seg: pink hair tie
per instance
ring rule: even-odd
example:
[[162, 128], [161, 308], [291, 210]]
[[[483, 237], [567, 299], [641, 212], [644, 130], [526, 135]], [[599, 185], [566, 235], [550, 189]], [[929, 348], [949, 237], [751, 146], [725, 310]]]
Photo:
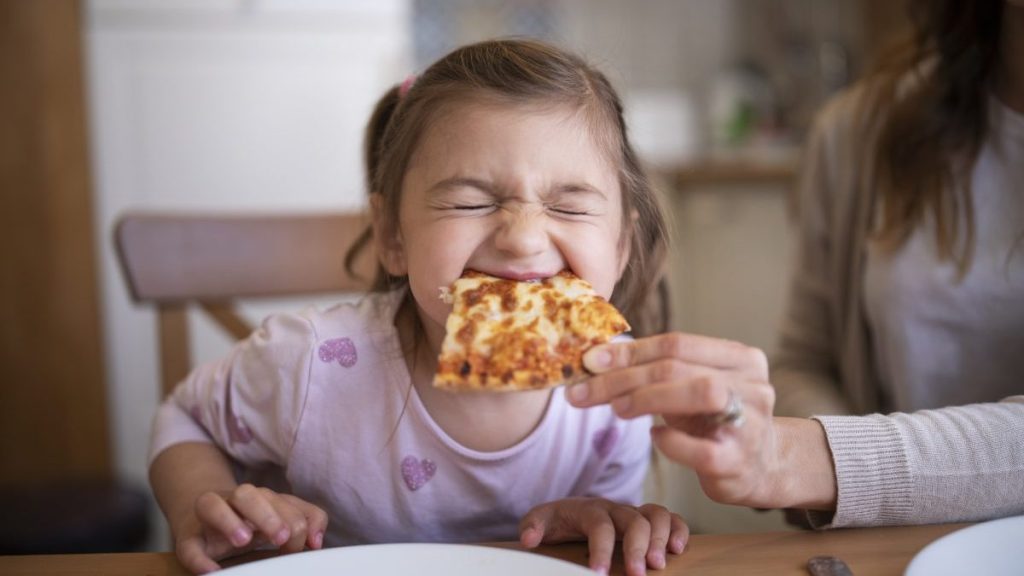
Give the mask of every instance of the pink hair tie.
[[399, 97], [404, 98], [409, 91], [417, 80], [417, 76], [414, 74], [410, 74], [401, 84], [399, 88]]

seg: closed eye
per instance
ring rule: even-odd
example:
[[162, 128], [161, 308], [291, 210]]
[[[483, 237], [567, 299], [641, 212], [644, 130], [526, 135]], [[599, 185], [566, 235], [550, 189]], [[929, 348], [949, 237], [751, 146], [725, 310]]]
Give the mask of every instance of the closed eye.
[[469, 211], [480, 210], [492, 208], [494, 204], [474, 204], [472, 205], [456, 205], [451, 208], [456, 209], [454, 210]]
[[587, 215], [590, 213], [586, 210], [581, 210], [565, 208], [554, 207], [550, 209], [554, 212], [565, 215], [580, 216]]

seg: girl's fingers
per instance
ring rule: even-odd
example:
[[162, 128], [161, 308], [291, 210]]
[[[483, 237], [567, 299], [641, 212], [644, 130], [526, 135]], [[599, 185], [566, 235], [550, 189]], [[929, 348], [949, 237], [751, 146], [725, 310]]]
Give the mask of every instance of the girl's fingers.
[[521, 544], [527, 549], [535, 548], [543, 542], [549, 524], [552, 522], [554, 514], [554, 506], [542, 505], [534, 508], [527, 513], [520, 522], [519, 528]]
[[588, 539], [589, 563], [590, 568], [605, 575], [609, 572], [616, 542], [616, 527], [607, 510], [597, 507], [588, 507], [583, 514], [581, 529]]
[[645, 557], [648, 566], [655, 569], [664, 569], [666, 561], [665, 557], [668, 546], [672, 528], [672, 515], [665, 507], [653, 504], [646, 504], [637, 509], [646, 518], [650, 525], [650, 537]]
[[206, 553], [203, 543], [202, 537], [191, 537], [178, 542], [176, 547], [178, 559], [187, 570], [194, 574], [204, 574], [215, 571], [220, 569], [220, 566], [211, 558]]
[[284, 553], [298, 552], [304, 549], [307, 538], [308, 523], [302, 511], [283, 498], [278, 494], [278, 498], [274, 501], [275, 507], [279, 515], [288, 529], [289, 536], [285, 542], [279, 546]]
[[198, 497], [195, 504], [195, 512], [197, 517], [206, 530], [215, 532], [235, 547], [242, 548], [250, 543], [253, 535], [251, 529], [228, 503], [218, 494], [211, 492], [206, 492]]
[[279, 495], [301, 512], [305, 518], [307, 529], [307, 536], [306, 545], [311, 549], [318, 549], [322, 548], [323, 542], [323, 537], [328, 524], [328, 517], [325, 511], [317, 506], [294, 496], [287, 494]]
[[681, 518], [659, 505], [647, 504], [638, 508], [598, 499], [570, 499], [536, 507], [527, 513], [520, 523], [520, 541], [526, 548], [532, 548], [543, 542], [556, 542], [566, 538], [574, 539], [584, 535], [588, 542], [590, 569], [604, 573], [609, 572], [618, 538], [621, 536], [626, 575], [637, 576], [645, 574], [648, 566], [655, 569], [664, 568], [666, 550], [676, 553], [683, 551], [689, 531]]
[[768, 363], [763, 351], [737, 342], [705, 336], [673, 332], [626, 342], [597, 346], [587, 351], [583, 358], [584, 366], [593, 373], [598, 374], [614, 369], [650, 363], [663, 359], [674, 359], [688, 363], [726, 370], [740, 370], [752, 377], [767, 377]]
[[586, 536], [588, 540], [589, 560], [590, 568], [601, 573], [608, 574], [616, 542], [616, 529], [605, 507], [581, 499], [572, 501], [566, 500], [535, 507], [524, 516], [519, 525], [521, 544], [527, 548], [533, 548], [545, 541], [555, 542], [567, 537]]
[[241, 516], [250, 522], [276, 546], [282, 546], [289, 541], [291, 535], [289, 528], [269, 500], [270, 491], [263, 488], [258, 488], [250, 484], [244, 484], [237, 487], [229, 498], [229, 505]]
[[671, 514], [670, 523], [671, 528], [668, 546], [669, 551], [674, 554], [681, 554], [684, 550], [687, 543], [690, 532], [688, 526], [678, 514]]
[[622, 546], [627, 576], [643, 576], [646, 572], [647, 563], [646, 558], [651, 543], [651, 525], [647, 518], [636, 509], [624, 506], [615, 506], [610, 510], [611, 517], [618, 530], [622, 535]]

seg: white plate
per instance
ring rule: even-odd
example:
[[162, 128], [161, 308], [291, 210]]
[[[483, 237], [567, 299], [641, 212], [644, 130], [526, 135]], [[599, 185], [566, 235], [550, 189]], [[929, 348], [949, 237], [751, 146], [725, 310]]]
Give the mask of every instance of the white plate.
[[931, 543], [914, 557], [905, 572], [905, 576], [938, 576], [974, 574], [989, 576], [1018, 576], [1024, 573], [1024, 516], [1017, 516], [982, 523], [958, 530]]
[[237, 566], [218, 572], [218, 576], [276, 576], [280, 575], [331, 576], [366, 574], [397, 576], [465, 576], [485, 574], [492, 576], [593, 576], [593, 572], [573, 563], [528, 552], [481, 546], [446, 544], [380, 544], [372, 545], [341, 547], [280, 556]]

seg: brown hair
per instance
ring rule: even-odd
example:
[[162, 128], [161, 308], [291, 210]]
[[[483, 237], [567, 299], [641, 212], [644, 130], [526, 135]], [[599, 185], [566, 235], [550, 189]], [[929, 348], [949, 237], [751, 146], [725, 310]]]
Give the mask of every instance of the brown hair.
[[[998, 60], [1003, 0], [911, 0], [907, 6], [913, 30], [880, 64], [868, 81], [868, 110], [879, 126], [877, 146], [874, 153], [877, 167], [877, 188], [882, 208], [882, 221], [876, 237], [889, 250], [899, 247], [930, 210], [936, 224], [936, 241], [939, 258], [955, 260], [961, 275], [969, 268], [974, 239], [973, 206], [971, 201], [969, 175], [989, 129], [987, 92]], [[960, 221], [967, 222], [964, 231], [959, 229]], [[957, 248], [962, 233], [964, 242]]]
[[[667, 226], [657, 198], [629, 142], [620, 99], [605, 76], [578, 57], [545, 43], [532, 40], [505, 39], [480, 42], [457, 49], [430, 66], [403, 95], [397, 86], [389, 90], [378, 103], [367, 126], [364, 148], [368, 191], [380, 196], [383, 227], [396, 227], [401, 188], [411, 155], [429, 124], [450, 107], [467, 102], [489, 101], [512, 104], [570, 105], [586, 116], [595, 139], [606, 147], [612, 160], [617, 164], [623, 202], [623, 244], [630, 242], [630, 259], [610, 299], [632, 323], [634, 334], [643, 335], [663, 330], [667, 324], [667, 307], [659, 290], [667, 248]], [[403, 284], [406, 278], [392, 278], [379, 266], [373, 289], [387, 290]], [[346, 265], [350, 272], [356, 256], [371, 240], [371, 230], [366, 230], [346, 256]]]

